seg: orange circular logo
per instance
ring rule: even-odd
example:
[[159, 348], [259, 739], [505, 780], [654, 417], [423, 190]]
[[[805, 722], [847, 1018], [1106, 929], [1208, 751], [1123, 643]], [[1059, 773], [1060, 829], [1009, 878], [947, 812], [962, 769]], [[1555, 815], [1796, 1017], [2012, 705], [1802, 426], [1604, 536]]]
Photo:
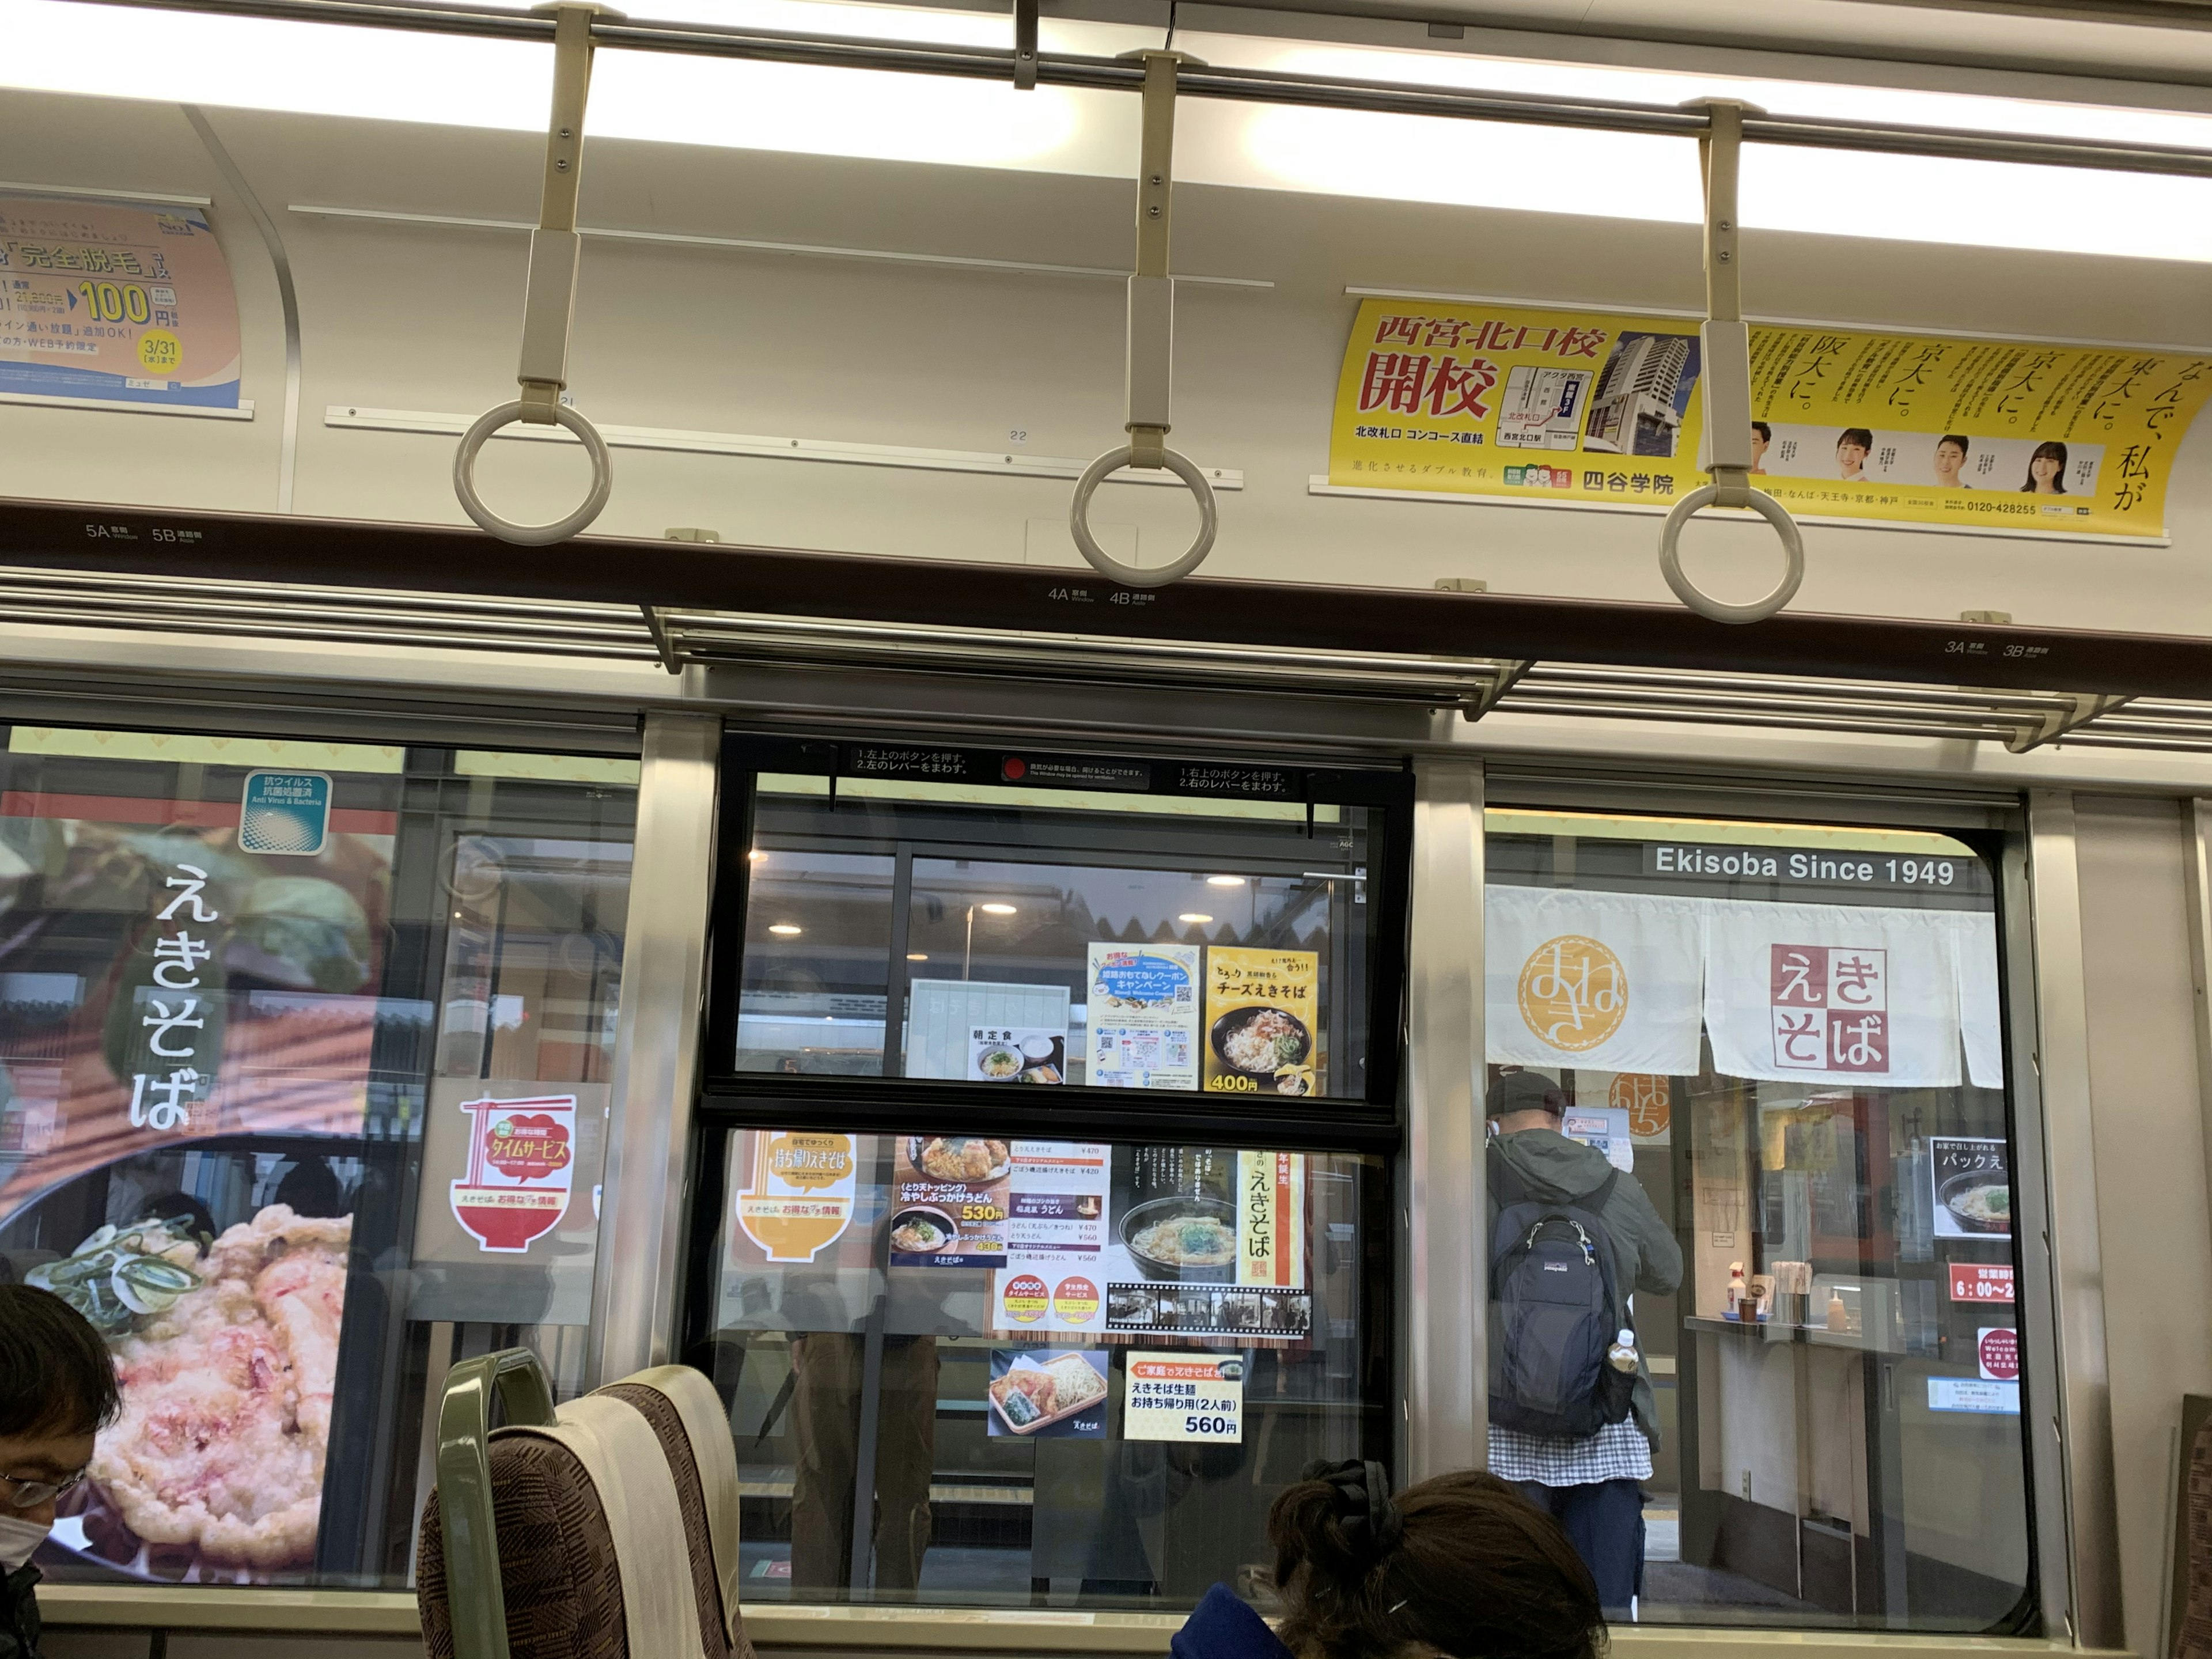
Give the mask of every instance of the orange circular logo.
[[1670, 1085], [1667, 1079], [1651, 1074], [1617, 1073], [1609, 1090], [1608, 1104], [1612, 1109], [1626, 1110], [1632, 1136], [1648, 1138], [1664, 1133], [1670, 1121], [1671, 1101]]
[[1096, 1316], [1099, 1304], [1098, 1291], [1093, 1282], [1081, 1276], [1072, 1276], [1060, 1281], [1053, 1291], [1053, 1308], [1057, 1319], [1068, 1325], [1086, 1325]]
[[1518, 1006], [1527, 1026], [1547, 1044], [1568, 1052], [1583, 1052], [1599, 1046], [1615, 1033], [1625, 1017], [1629, 991], [1620, 959], [1600, 940], [1566, 934], [1546, 942], [1528, 957], [1519, 977]]

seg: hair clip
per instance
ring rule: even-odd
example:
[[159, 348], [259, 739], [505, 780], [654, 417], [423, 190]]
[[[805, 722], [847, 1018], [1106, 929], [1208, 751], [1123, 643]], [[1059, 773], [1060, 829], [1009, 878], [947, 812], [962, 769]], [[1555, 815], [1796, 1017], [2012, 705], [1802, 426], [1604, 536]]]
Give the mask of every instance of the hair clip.
[[1407, 1606], [1410, 1598], [1404, 1598], [1393, 1605], [1386, 1613], [1386, 1617], [1395, 1613], [1401, 1609]]

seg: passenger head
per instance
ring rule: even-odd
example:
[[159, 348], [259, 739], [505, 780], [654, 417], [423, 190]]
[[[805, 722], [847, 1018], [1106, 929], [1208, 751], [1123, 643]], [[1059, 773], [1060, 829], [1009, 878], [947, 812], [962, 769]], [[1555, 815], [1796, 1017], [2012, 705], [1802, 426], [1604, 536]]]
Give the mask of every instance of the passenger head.
[[[94, 1436], [118, 1415], [120, 1402], [112, 1358], [101, 1338], [84, 1317], [58, 1297], [28, 1285], [0, 1285], [0, 1520], [11, 1516], [44, 1528], [54, 1520], [56, 1489], [73, 1483], [94, 1453]], [[7, 1537], [0, 1534], [0, 1562], [10, 1558]], [[35, 1501], [18, 1502], [27, 1492]]]
[[1491, 1474], [1468, 1471], [1437, 1476], [1390, 1498], [1380, 1464], [1352, 1462], [1310, 1465], [1303, 1480], [1281, 1492], [1269, 1513], [1269, 1538], [1277, 1553], [1276, 1583], [1286, 1607], [1280, 1637], [1298, 1659], [1408, 1659], [1435, 1653], [1457, 1659], [1597, 1659], [1606, 1646], [1605, 1627], [1595, 1583], [1563, 1530], [1507, 1483]]
[[1510, 1133], [1526, 1127], [1546, 1127], [1547, 1119], [1555, 1127], [1567, 1109], [1565, 1095], [1556, 1084], [1540, 1073], [1518, 1069], [1504, 1073], [1490, 1086], [1486, 1103], [1486, 1115], [1499, 1123], [1502, 1132]]

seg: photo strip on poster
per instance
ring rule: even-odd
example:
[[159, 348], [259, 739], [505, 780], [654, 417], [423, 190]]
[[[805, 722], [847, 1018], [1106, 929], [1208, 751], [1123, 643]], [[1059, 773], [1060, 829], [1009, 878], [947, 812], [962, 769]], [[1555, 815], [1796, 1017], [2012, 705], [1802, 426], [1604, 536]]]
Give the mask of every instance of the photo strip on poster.
[[1003, 1334], [1122, 1334], [1301, 1340], [1310, 1335], [1314, 1308], [1306, 1260], [1308, 1158], [1298, 1152], [1018, 1142], [1012, 1144], [1009, 1230], [1003, 1267], [993, 1275], [991, 1328]]

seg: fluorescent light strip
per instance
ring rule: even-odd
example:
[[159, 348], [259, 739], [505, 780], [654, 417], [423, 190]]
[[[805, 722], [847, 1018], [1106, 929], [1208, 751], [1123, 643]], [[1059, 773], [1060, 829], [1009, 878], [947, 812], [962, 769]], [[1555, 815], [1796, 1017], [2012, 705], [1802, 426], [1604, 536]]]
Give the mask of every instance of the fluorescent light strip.
[[78, 185], [40, 184], [14, 180], [0, 180], [0, 194], [44, 198], [98, 199], [150, 205], [211, 207], [210, 197]]
[[[585, 237], [623, 241], [714, 247], [786, 255], [818, 257], [992, 270], [1016, 274], [1126, 280], [1131, 273], [1126, 269], [1070, 265], [826, 245], [810, 245], [690, 234], [618, 229], [581, 226], [579, 233]], [[293, 203], [287, 210], [305, 216], [482, 230], [528, 233], [537, 228], [529, 222]], [[1272, 289], [1277, 285], [1272, 280], [1177, 274], [1173, 280], [1182, 284], [1248, 289]]]
[[[52, 93], [173, 101], [183, 85], [199, 104], [542, 133], [551, 56], [535, 42], [59, 0], [0, 0], [0, 84]], [[1004, 82], [612, 48], [601, 53], [592, 94], [594, 135], [660, 143], [1126, 179], [1133, 142], [1134, 100], [1118, 91], [1050, 85], [1020, 93]], [[1190, 184], [1695, 224], [1700, 218], [1694, 145], [1684, 137], [1193, 97], [1178, 124], [1179, 177]], [[2212, 178], [1757, 143], [1746, 155], [1744, 220], [1754, 227], [1876, 240], [2212, 263]], [[2120, 143], [2212, 130], [2212, 118], [1961, 98], [1942, 112], [1987, 133], [2058, 126], [2057, 137]], [[1439, 54], [1367, 52], [1403, 75], [1510, 84], [1547, 78], [1574, 98], [1628, 89], [1617, 70]], [[1717, 90], [1828, 120], [1896, 113], [1891, 90], [1662, 76], [1664, 95]], [[1281, 43], [1304, 71], [1353, 58], [1306, 43]], [[1266, 43], [1209, 34], [1184, 44], [1249, 58]], [[82, 41], [105, 30], [133, 42], [131, 52], [86, 54]], [[848, 9], [825, 6], [792, 19], [843, 22]], [[767, 0], [729, 0], [724, 16], [742, 16]], [[950, 14], [945, 27], [981, 28], [969, 14]], [[1094, 43], [1072, 29], [1047, 45]], [[935, 26], [917, 13], [908, 40]], [[781, 0], [780, 21], [805, 1]]]
[[[1078, 479], [1089, 464], [1084, 459], [879, 445], [809, 439], [598, 424], [598, 431], [611, 447], [957, 472], [1058, 481]], [[461, 415], [331, 404], [325, 410], [325, 427], [459, 437], [473, 419]], [[517, 426], [501, 428], [494, 440], [574, 444], [577, 441], [562, 428]], [[1106, 482], [1184, 489], [1181, 480], [1168, 473], [1123, 470]], [[1218, 491], [1240, 491], [1245, 477], [1239, 470], [1208, 468], [1205, 475]]]

